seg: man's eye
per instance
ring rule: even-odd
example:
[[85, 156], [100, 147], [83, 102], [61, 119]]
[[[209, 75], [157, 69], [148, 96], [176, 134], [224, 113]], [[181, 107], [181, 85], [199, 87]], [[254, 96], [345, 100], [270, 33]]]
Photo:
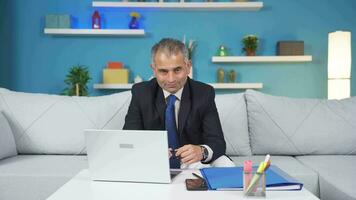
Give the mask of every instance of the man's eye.
[[177, 68], [176, 67], [175, 72], [180, 72], [181, 70], [181, 68]]

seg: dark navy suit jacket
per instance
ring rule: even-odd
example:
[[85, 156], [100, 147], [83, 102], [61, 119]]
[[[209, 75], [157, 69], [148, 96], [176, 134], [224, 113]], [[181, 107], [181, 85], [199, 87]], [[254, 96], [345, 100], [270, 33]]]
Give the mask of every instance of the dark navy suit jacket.
[[[225, 154], [226, 145], [215, 103], [215, 91], [211, 86], [188, 78], [183, 90], [180, 105], [178, 117], [178, 131], [180, 143], [182, 146], [186, 144], [196, 144], [194, 145], [204, 144], [208, 145], [213, 151], [213, 156], [210, 162]], [[132, 88], [132, 97], [128, 112], [125, 119], [125, 124], [123, 129], [130, 130], [165, 130], [165, 110], [166, 106], [163, 91], [155, 78], [152, 80], [135, 84]]]

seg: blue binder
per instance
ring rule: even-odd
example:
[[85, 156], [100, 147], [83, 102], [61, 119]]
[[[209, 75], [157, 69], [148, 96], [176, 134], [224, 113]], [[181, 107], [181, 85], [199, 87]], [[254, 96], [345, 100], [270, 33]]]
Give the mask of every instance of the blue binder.
[[[218, 167], [216, 168], [204, 168], [200, 170], [209, 187], [209, 190], [243, 190], [243, 167]], [[266, 190], [302, 190], [303, 184], [299, 182], [292, 177], [276, 166], [272, 165], [268, 169], [265, 173], [266, 175]]]

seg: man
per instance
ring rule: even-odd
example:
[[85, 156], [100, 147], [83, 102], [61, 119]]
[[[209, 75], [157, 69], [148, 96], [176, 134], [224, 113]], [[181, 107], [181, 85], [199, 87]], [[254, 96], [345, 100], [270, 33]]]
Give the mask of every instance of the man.
[[214, 89], [210, 86], [203, 83], [192, 80], [188, 77], [191, 69], [191, 64], [188, 58], [188, 52], [183, 43], [177, 40], [176, 39], [163, 39], [152, 47], [151, 53], [152, 59], [151, 67], [156, 78], [149, 81], [136, 84], [132, 87], [132, 97], [128, 112], [125, 119], [124, 129], [137, 130], [167, 130], [169, 143], [170, 157], [170, 164], [171, 168], [180, 168], [180, 162], [189, 165], [200, 161], [203, 163], [210, 163], [214, 161], [225, 154], [226, 147], [220, 122], [214, 99], [215, 95]]

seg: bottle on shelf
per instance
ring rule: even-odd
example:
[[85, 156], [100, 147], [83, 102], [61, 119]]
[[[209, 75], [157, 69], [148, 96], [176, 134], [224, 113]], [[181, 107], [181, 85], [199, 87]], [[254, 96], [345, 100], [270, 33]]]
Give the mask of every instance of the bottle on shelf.
[[95, 11], [92, 16], [92, 29], [101, 29], [101, 19], [100, 15], [98, 11]]
[[129, 24], [129, 28], [132, 29], [139, 29], [139, 21], [138, 21], [140, 17], [140, 14], [136, 12], [132, 12], [130, 13], [131, 19]]

